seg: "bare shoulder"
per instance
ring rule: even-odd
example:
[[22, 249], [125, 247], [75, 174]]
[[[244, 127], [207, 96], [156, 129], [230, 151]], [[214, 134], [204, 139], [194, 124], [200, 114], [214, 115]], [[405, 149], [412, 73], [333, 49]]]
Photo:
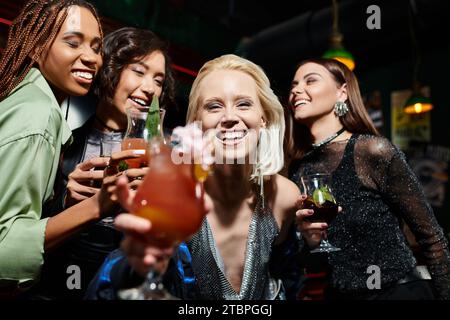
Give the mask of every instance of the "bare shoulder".
[[299, 188], [290, 180], [283, 176], [276, 174], [273, 179], [273, 187], [274, 191], [273, 202], [274, 214], [283, 220], [288, 216], [293, 214], [296, 210], [296, 204], [299, 199], [300, 193]]
[[286, 239], [290, 227], [294, 221], [295, 215], [297, 208], [297, 202], [300, 196], [300, 192], [295, 183], [280, 175], [276, 175], [271, 179], [272, 183], [272, 192], [271, 200], [272, 212], [280, 230], [276, 243], [280, 243]]
[[283, 207], [288, 208], [294, 206], [297, 201], [299, 196], [300, 196], [300, 192], [298, 186], [293, 182], [285, 177], [280, 175], [275, 175], [275, 182], [277, 191], [277, 196], [280, 202]]

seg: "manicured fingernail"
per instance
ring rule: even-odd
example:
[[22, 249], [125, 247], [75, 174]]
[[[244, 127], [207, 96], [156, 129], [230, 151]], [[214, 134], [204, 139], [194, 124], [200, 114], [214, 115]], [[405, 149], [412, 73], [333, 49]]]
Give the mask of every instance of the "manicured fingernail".
[[133, 154], [136, 155], [144, 155], [146, 150], [144, 149], [135, 149], [134, 151], [133, 149]]

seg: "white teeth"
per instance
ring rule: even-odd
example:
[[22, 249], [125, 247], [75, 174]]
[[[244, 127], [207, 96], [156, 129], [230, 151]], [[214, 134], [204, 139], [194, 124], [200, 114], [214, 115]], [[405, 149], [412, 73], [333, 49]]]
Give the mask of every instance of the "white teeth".
[[302, 99], [295, 102], [295, 104], [296, 108], [298, 106], [303, 105], [307, 103], [309, 103], [309, 101], [305, 99]]
[[76, 71], [72, 73], [75, 75], [75, 76], [89, 80], [92, 80], [93, 78], [93, 74], [88, 72]]
[[232, 132], [225, 132], [220, 134], [220, 138], [223, 140], [230, 140], [239, 139], [243, 138], [246, 134], [246, 132], [244, 131], [234, 131]]
[[147, 102], [141, 99], [137, 98], [133, 98], [135, 97], [132, 98], [130, 99], [142, 106], [147, 106], [148, 104]]

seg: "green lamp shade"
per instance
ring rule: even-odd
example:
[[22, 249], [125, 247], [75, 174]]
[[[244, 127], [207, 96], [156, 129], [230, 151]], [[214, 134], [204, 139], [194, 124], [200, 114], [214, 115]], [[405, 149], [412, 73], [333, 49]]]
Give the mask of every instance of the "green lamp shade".
[[324, 53], [323, 58], [334, 59], [339, 61], [344, 64], [352, 71], [355, 67], [355, 62], [353, 57], [352, 54], [343, 48], [331, 48]]
[[404, 112], [408, 114], [419, 114], [427, 112], [433, 109], [433, 106], [431, 102], [431, 99], [423, 96], [419, 94], [413, 94], [406, 102], [404, 108]]

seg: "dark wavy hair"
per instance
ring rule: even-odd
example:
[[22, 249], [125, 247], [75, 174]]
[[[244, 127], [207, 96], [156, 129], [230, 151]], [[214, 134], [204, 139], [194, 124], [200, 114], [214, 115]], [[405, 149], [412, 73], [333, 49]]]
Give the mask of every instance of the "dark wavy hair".
[[[340, 87], [344, 84], [347, 84], [347, 93], [348, 97], [346, 102], [350, 111], [344, 116], [339, 118], [339, 120], [347, 131], [353, 133], [379, 135], [378, 131], [375, 127], [363, 103], [359, 87], [358, 81], [354, 73], [346, 66], [342, 63], [333, 59], [314, 58], [305, 60], [298, 64], [296, 70], [308, 63], [314, 63], [323, 66], [331, 75], [338, 86]], [[294, 159], [301, 158], [304, 153], [311, 148], [312, 138], [307, 127], [295, 121], [292, 109], [289, 107], [286, 112], [287, 122], [287, 126], [285, 143], [286, 157]]]
[[174, 103], [175, 89], [175, 83], [170, 59], [168, 55], [168, 44], [151, 31], [129, 27], [125, 27], [117, 30], [105, 36], [103, 44], [103, 66], [100, 70], [93, 88], [94, 94], [102, 101], [111, 104], [123, 69], [128, 65], [137, 62], [146, 56], [156, 51], [160, 51], [163, 55], [165, 59], [165, 76], [160, 99], [160, 107], [166, 108]]

